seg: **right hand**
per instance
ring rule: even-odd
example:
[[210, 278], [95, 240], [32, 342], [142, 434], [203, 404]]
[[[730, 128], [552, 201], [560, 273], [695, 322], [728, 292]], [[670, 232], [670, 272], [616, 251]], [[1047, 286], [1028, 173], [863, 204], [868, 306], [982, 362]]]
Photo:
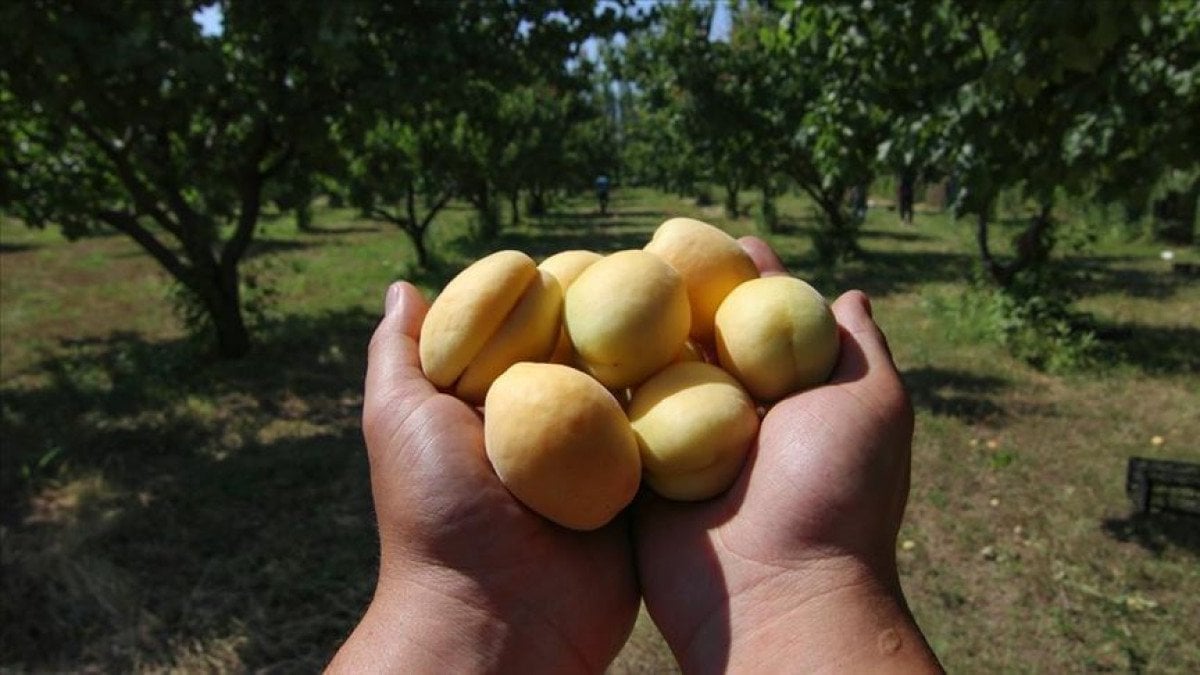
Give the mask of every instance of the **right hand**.
[[[882, 333], [872, 319], [869, 301], [863, 293], [851, 290], [832, 305], [841, 333], [841, 356], [829, 382], [776, 403], [763, 420], [758, 439], [736, 484], [720, 498], [700, 504], [676, 503], [650, 495], [637, 507], [636, 552], [645, 601], [652, 617], [686, 672], [737, 669], [802, 671], [923, 665], [936, 671], [937, 664], [905, 607], [896, 569], [895, 542], [907, 500], [913, 419], [910, 403]], [[764, 274], [785, 274], [783, 266], [763, 241], [748, 237], [741, 242]]]

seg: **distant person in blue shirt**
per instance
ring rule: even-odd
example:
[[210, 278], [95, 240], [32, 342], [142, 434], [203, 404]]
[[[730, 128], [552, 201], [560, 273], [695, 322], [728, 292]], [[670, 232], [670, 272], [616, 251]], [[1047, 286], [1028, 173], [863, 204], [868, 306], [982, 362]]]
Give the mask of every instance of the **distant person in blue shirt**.
[[607, 210], [609, 197], [610, 181], [607, 175], [601, 174], [596, 178], [595, 185], [596, 193], [599, 205], [600, 215], [607, 215]]

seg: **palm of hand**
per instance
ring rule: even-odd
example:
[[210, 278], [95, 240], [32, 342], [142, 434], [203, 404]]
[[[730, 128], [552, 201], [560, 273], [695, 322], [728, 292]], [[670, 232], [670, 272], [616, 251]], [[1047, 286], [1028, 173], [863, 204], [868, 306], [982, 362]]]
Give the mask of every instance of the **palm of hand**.
[[739, 600], [748, 606], [761, 602], [762, 583], [787, 577], [779, 572], [828, 568], [831, 562], [848, 559], [886, 571], [907, 496], [912, 412], [883, 340], [868, 315], [863, 295], [844, 295], [834, 307], [842, 332], [842, 354], [830, 383], [777, 403], [763, 419], [759, 436], [738, 482], [723, 496], [707, 504], [678, 504], [651, 498], [639, 508], [637, 528], [639, 569], [649, 609], [671, 644], [689, 644], [727, 618]]
[[516, 617], [521, 625], [508, 627], [530, 633], [530, 639], [552, 642], [556, 636], [590, 671], [603, 666], [620, 648], [636, 616], [638, 597], [626, 524], [623, 518], [595, 532], [573, 532], [552, 524], [520, 505], [495, 477], [484, 452], [482, 421], [476, 411], [457, 399], [437, 392], [419, 371], [414, 340], [421, 317], [384, 321], [376, 338], [392, 344], [372, 346], [373, 373], [369, 373], [364, 420], [383, 555], [382, 574], [417, 579], [416, 583], [437, 585], [437, 592], [511, 622]]

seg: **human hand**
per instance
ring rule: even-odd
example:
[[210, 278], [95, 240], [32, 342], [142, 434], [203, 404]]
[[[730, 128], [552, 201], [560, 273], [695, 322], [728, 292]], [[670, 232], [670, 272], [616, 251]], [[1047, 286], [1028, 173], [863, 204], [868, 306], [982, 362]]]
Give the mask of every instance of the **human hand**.
[[[727, 494], [702, 504], [677, 503], [651, 496], [638, 504], [635, 532], [639, 575], [648, 610], [686, 672], [737, 670], [807, 672], [826, 669], [852, 671], [905, 668], [937, 670], [937, 663], [904, 605], [893, 550], [907, 499], [913, 420], [910, 404], [882, 334], [872, 319], [869, 301], [863, 293], [851, 290], [832, 305], [841, 333], [841, 355], [829, 383], [778, 402], [767, 413], [741, 476]], [[785, 274], [783, 266], [763, 241], [747, 237], [741, 241], [763, 274]]]
[[428, 304], [413, 285], [398, 282], [388, 290], [385, 315], [370, 342], [363, 419], [381, 547], [379, 582], [369, 611], [330, 665], [331, 672], [398, 671], [409, 672], [600, 672], [614, 659], [632, 629], [639, 601], [625, 516], [594, 532], [577, 532], [558, 527], [520, 505], [496, 477], [485, 456], [482, 421], [476, 411], [455, 397], [440, 393], [425, 378], [419, 364], [417, 341]]

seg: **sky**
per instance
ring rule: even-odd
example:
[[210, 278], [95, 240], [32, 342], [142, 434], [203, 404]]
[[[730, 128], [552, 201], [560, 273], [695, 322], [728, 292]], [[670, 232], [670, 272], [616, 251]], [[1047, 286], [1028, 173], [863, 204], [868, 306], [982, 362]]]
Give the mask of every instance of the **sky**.
[[[193, 17], [196, 22], [200, 27], [202, 35], [209, 36], [216, 36], [221, 34], [223, 30], [223, 17], [220, 5], [212, 4], [197, 11]], [[731, 19], [729, 3], [735, 0], [714, 0], [716, 8], [710, 37], [715, 40], [723, 40], [728, 37], [731, 26]], [[639, 4], [656, 4], [653, 2], [644, 2]]]
[[205, 36], [213, 36], [220, 35], [223, 30], [223, 15], [219, 5], [213, 4], [199, 10], [192, 16], [201, 29], [201, 34]]

